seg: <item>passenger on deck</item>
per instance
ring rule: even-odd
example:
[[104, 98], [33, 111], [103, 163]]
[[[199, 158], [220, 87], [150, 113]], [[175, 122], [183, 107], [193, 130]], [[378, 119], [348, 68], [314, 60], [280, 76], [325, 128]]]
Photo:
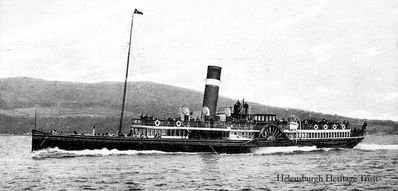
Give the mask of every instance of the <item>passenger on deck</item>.
[[307, 118], [308, 124], [315, 124], [315, 120], [314, 120], [311, 118]]
[[362, 129], [365, 130], [367, 126], [367, 124], [366, 120], [365, 120], [362, 126]]
[[238, 115], [240, 112], [241, 106], [241, 104], [238, 99], [237, 101], [234, 105], [234, 115], [237, 116], [238, 116]]
[[244, 113], [247, 114], [248, 114], [248, 112], [249, 106], [247, 102], [244, 102], [243, 106], [244, 110]]
[[309, 125], [308, 120], [304, 120], [304, 125], [305, 129], [308, 129]]
[[349, 121], [348, 120], [344, 120], [343, 123], [347, 128], [349, 125]]
[[130, 128], [130, 130], [127, 136], [132, 136], [133, 132], [133, 128]]
[[281, 123], [282, 123], [283, 128], [286, 129], [287, 127], [288, 122], [283, 118]]

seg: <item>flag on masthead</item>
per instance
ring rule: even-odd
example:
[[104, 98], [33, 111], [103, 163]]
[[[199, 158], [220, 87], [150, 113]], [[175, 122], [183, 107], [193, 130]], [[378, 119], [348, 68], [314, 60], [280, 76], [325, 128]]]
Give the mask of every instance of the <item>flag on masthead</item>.
[[143, 15], [144, 14], [136, 9], [134, 10], [134, 14], [139, 14]]

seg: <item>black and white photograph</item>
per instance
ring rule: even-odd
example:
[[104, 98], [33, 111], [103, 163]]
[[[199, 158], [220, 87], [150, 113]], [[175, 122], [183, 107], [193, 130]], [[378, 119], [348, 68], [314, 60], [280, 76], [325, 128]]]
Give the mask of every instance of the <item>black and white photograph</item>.
[[390, 0], [212, 0], [31, 0], [0, 0], [0, 190], [240, 190], [244, 191], [255, 190], [273, 191], [284, 190], [398, 190], [398, 1]]

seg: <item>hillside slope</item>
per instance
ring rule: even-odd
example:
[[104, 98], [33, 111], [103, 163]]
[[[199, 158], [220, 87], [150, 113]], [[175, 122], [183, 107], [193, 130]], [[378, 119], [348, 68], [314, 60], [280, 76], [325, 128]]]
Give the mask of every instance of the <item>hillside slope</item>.
[[[120, 113], [122, 89], [122, 83], [118, 82], [83, 83], [52, 81], [28, 78], [6, 78], [0, 80], [0, 133], [8, 133], [19, 134], [29, 132], [34, 126], [34, 111], [37, 110], [39, 115], [37, 122], [37, 126], [44, 129], [57, 129], [61, 131], [79, 130], [88, 133], [94, 124], [100, 132], [115, 131]], [[187, 106], [193, 111], [200, 111], [204, 93], [188, 89], [167, 85], [150, 82], [134, 82], [128, 84], [128, 88], [126, 104], [126, 118], [125, 123], [128, 124], [130, 118], [138, 115], [142, 113], [162, 118], [171, 116], [174, 117], [178, 116], [178, 109], [182, 106]], [[287, 118], [289, 114], [293, 114], [303, 119], [310, 117], [319, 119], [324, 118], [335, 120], [350, 120], [351, 123], [358, 124], [362, 123], [362, 119], [355, 119], [334, 115], [330, 115], [295, 109], [290, 109], [267, 106], [249, 102], [252, 113], [273, 113], [279, 116], [279, 118]], [[369, 123], [369, 132], [386, 132], [390, 133], [397, 132], [397, 122], [376, 120], [371, 120]], [[220, 96], [218, 106], [232, 106], [236, 100]]]

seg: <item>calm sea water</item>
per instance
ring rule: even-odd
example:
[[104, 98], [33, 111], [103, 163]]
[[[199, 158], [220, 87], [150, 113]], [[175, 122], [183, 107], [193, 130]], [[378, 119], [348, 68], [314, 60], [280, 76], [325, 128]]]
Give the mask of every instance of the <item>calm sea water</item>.
[[276, 147], [261, 149], [249, 154], [227, 154], [223, 155], [186, 153], [168, 153], [156, 151], [127, 151], [107, 150], [65, 151], [57, 149], [51, 149], [31, 153], [31, 136], [0, 136], [0, 190], [7, 190], [355, 190], [398, 190], [398, 136], [369, 136], [354, 149], [319, 149], [312, 147], [290, 147], [280, 148]]

